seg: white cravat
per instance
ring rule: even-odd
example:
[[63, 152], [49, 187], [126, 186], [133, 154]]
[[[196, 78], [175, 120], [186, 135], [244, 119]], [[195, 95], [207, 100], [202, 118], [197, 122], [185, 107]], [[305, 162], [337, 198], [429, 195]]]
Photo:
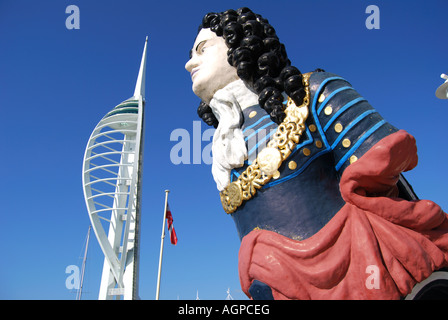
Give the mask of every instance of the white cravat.
[[258, 95], [247, 87], [242, 80], [239, 79], [229, 84], [215, 93], [209, 104], [219, 123], [213, 138], [212, 152], [213, 154], [212, 173], [218, 189], [221, 192], [230, 182], [230, 172], [233, 168], [237, 168], [242, 166], [247, 158], [247, 149], [245, 144], [244, 137], [241, 127], [243, 120], [242, 110], [253, 105], [258, 104]]

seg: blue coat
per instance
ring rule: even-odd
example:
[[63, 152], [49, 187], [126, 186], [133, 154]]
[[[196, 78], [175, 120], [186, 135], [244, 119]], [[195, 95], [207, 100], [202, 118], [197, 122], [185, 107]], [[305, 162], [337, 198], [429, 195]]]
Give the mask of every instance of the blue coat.
[[[381, 139], [397, 131], [395, 127], [385, 121], [379, 113], [344, 79], [331, 73], [317, 72], [310, 76], [310, 98], [309, 115], [306, 122], [306, 129], [295, 149], [279, 168], [277, 175], [259, 190], [253, 198], [245, 202], [231, 215], [235, 222], [240, 239], [256, 228], [273, 231], [292, 239], [303, 240], [315, 234], [334, 216], [345, 203], [340, 194], [339, 187], [339, 180], [345, 168], [358, 159]], [[277, 126], [258, 104], [243, 110], [244, 120], [242, 127], [248, 149], [248, 159], [243, 167], [231, 171], [231, 182], [236, 179], [256, 157], [269, 141]]]

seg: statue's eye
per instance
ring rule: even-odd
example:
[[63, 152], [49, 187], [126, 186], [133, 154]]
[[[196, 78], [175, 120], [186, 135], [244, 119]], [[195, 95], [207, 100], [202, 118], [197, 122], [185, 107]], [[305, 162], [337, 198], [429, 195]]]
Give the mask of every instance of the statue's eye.
[[204, 52], [206, 48], [206, 46], [205, 46], [207, 42], [205, 39], [204, 41], [202, 41], [198, 44], [196, 48], [196, 52], [199, 54]]

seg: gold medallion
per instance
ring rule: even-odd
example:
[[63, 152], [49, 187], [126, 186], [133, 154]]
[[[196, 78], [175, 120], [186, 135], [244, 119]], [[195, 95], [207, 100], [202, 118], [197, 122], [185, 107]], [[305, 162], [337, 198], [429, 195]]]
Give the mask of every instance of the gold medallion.
[[236, 182], [233, 182], [220, 193], [221, 202], [225, 211], [228, 213], [232, 213], [233, 212], [241, 205], [243, 200], [242, 195], [242, 190], [240, 184]]
[[277, 170], [280, 166], [282, 162], [282, 157], [281, 153], [277, 148], [267, 147], [266, 146], [259, 154], [257, 158], [260, 170], [265, 174], [269, 176], [272, 176]]

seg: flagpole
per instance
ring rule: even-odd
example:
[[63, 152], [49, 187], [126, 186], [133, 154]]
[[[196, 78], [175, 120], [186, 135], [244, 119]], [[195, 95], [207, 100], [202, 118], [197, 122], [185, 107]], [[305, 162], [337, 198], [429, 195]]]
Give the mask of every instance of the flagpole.
[[161, 268], [162, 264], [163, 250], [165, 234], [166, 213], [167, 209], [168, 197], [169, 190], [165, 190], [166, 195], [165, 198], [165, 203], [163, 217], [162, 232], [161, 239], [160, 254], [159, 258], [158, 275], [156, 293], [156, 300], [159, 300], [160, 285], [161, 275]]

